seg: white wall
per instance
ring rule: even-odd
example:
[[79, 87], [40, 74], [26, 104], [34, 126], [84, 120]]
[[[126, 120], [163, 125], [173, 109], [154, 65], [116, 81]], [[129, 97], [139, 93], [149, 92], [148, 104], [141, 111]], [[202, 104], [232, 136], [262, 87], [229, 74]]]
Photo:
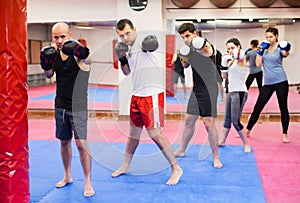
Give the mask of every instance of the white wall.
[[65, 1], [57, 0], [27, 0], [27, 19], [28, 23], [51, 22], [63, 21], [68, 22], [76, 22], [99, 21], [108, 21], [115, 20], [117, 15], [117, 10], [115, 9], [117, 4], [117, 0], [63, 0]]
[[286, 26], [285, 29], [285, 37], [283, 38], [279, 37], [282, 41], [284, 39], [290, 41], [292, 45], [291, 49], [291, 53], [285, 61], [284, 67], [286, 68], [286, 69], [290, 84], [295, 84], [300, 83], [300, 67], [299, 63], [300, 55], [300, 40], [299, 36], [300, 30], [300, 23], [299, 21], [296, 25], [290, 26]]

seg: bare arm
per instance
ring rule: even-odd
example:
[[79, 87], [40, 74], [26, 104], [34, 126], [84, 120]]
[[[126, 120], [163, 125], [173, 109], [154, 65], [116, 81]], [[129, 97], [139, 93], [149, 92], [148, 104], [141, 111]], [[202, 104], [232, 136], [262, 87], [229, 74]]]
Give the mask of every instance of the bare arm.
[[181, 63], [184, 68], [188, 68], [190, 64], [186, 62], [181, 61]]
[[92, 64], [92, 60], [91, 53], [87, 58], [83, 59], [79, 59], [78, 57], [74, 56], [77, 62], [80, 69], [84, 71], [89, 71], [91, 70], [91, 66], [90, 65]]
[[130, 70], [129, 64], [126, 64], [122, 66], [121, 67], [123, 74], [127, 76], [128, 75], [131, 73], [131, 68]]
[[261, 67], [262, 65], [262, 56], [257, 54], [256, 59], [256, 65], [257, 67]]
[[54, 75], [54, 72], [53, 67], [49, 70], [45, 70], [44, 72], [45, 76], [49, 79], [50, 78]]
[[174, 64], [177, 58], [177, 54], [173, 54], [172, 60], [171, 63]]

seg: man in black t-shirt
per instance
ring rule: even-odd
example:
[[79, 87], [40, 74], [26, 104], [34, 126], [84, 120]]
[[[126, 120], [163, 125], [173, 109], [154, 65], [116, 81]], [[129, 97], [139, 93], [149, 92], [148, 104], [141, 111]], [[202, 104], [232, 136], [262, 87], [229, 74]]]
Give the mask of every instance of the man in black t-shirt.
[[95, 194], [91, 181], [91, 158], [87, 143], [87, 122], [88, 118], [87, 105], [87, 96], [88, 82], [90, 70], [90, 65], [91, 61], [89, 57], [89, 49], [81, 44], [77, 41], [71, 39], [72, 33], [71, 33], [68, 25], [64, 23], [56, 23], [52, 28], [52, 39], [55, 44], [52, 46], [47, 46], [42, 49], [40, 54], [41, 66], [44, 71], [47, 78], [51, 78], [55, 72], [56, 78], [55, 116], [56, 124], [56, 137], [60, 140], [61, 146], [61, 154], [64, 167], [64, 178], [56, 184], [57, 189], [63, 187], [73, 182], [71, 174], [72, 142], [73, 132], [74, 134], [75, 142], [80, 155], [81, 162], [85, 178], [84, 187], [84, 196], [89, 197]]

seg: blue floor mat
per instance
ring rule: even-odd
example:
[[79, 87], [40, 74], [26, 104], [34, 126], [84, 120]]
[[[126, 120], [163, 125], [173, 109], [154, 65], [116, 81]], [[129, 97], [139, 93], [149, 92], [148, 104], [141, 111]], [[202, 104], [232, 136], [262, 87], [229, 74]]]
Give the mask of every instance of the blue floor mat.
[[[63, 188], [57, 189], [55, 185], [63, 176], [63, 169], [59, 151], [59, 142], [55, 141], [29, 141], [30, 183], [31, 202], [59, 203], [66, 202], [74, 203], [81, 202], [113, 203], [158, 202], [184, 202], [191, 203], [195, 202], [199, 203], [204, 202], [254, 202], [258, 203], [262, 202], [266, 202], [264, 192], [261, 185], [261, 181], [258, 173], [253, 152], [249, 154], [243, 154], [243, 146], [227, 146], [219, 149], [219, 156], [224, 165], [223, 169], [214, 169], [212, 166], [211, 156], [203, 160], [199, 160], [199, 151], [203, 145], [192, 145], [187, 152], [186, 157], [177, 159], [184, 172], [184, 173], [179, 183], [174, 186], [168, 186], [164, 185], [171, 173], [171, 169], [155, 144], [140, 144], [137, 150], [130, 169], [130, 173], [116, 178], [111, 178], [111, 172], [119, 167], [122, 161], [125, 147], [125, 143], [99, 143], [93, 142], [89, 143], [91, 152], [93, 158], [92, 167], [92, 180], [96, 195], [90, 198], [83, 197], [83, 184], [84, 180], [78, 152], [73, 142], [72, 175], [74, 182]], [[174, 149], [178, 145], [172, 145]]]
[[[106, 88], [93, 88], [89, 87], [88, 90], [88, 100], [91, 102], [118, 102], [118, 89]], [[55, 95], [54, 93], [52, 94], [48, 94], [38, 97], [30, 98], [30, 100], [53, 100], [55, 99]]]

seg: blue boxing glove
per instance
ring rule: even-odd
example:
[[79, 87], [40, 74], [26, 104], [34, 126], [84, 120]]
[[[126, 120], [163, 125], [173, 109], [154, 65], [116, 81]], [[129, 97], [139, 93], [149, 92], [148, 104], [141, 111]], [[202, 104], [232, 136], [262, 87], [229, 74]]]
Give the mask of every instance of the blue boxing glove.
[[65, 41], [62, 48], [62, 52], [67, 55], [70, 56], [74, 56], [74, 55], [80, 59], [86, 59], [89, 55], [90, 53], [88, 48], [86, 47], [85, 47], [77, 41], [75, 40], [68, 40], [66, 41]]
[[291, 47], [291, 44], [289, 42], [285, 41], [281, 41], [278, 45], [278, 47], [282, 50], [286, 51], [290, 51]]
[[141, 48], [143, 52], [148, 52], [146, 51], [152, 52], [158, 49], [159, 43], [158, 45], [158, 41], [155, 35], [149, 35], [147, 36], [146, 36], [142, 42]]
[[45, 46], [47, 47], [42, 48], [40, 52], [40, 64], [42, 69], [46, 71], [50, 70], [52, 67], [54, 62], [57, 58], [58, 54], [58, 52], [54, 47], [50, 46]]
[[261, 44], [259, 46], [257, 51], [256, 52], [258, 55], [263, 56], [264, 51], [270, 47], [270, 42], [266, 40], [263, 40]]

